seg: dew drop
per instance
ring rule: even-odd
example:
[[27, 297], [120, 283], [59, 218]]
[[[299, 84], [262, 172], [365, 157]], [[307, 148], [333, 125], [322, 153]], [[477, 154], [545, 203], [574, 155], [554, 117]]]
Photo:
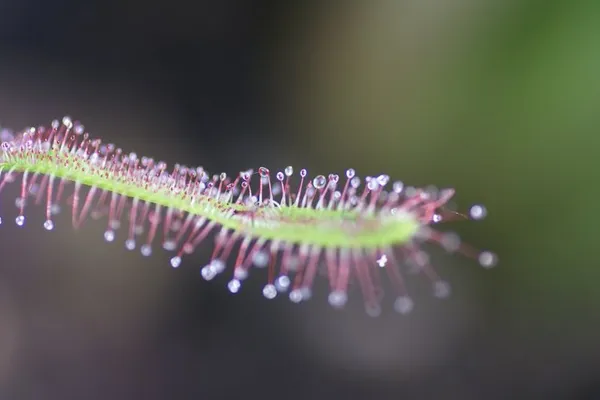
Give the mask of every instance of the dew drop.
[[232, 279], [232, 280], [228, 282], [227, 286], [230, 292], [236, 294], [234, 293], [238, 293], [241, 287], [241, 283], [240, 281], [236, 279]]
[[324, 188], [327, 182], [327, 181], [326, 177], [322, 175], [318, 175], [313, 179], [313, 183], [312, 181], [314, 187], [319, 190]]
[[405, 315], [409, 313], [413, 310], [414, 306], [414, 302], [413, 301], [410, 297], [406, 296], [401, 296], [397, 297], [394, 303], [394, 307], [395, 311], [401, 314]]
[[180, 266], [181, 264], [181, 257], [177, 256], [175, 256], [171, 258], [170, 263], [173, 268], [176, 268]]
[[289, 277], [285, 275], [282, 275], [277, 278], [275, 282], [276, 289], [280, 292], [286, 292], [289, 287], [291, 282]]
[[291, 166], [287, 166], [284, 171], [286, 176], [289, 177], [293, 174], [293, 167]]
[[134, 250], [136, 246], [135, 240], [132, 239], [128, 239], [125, 241], [125, 245], [126, 249], [130, 250]]
[[388, 259], [386, 255], [384, 254], [376, 261], [379, 267], [384, 268], [386, 265], [388, 261]]
[[234, 273], [234, 278], [241, 281], [241, 280], [245, 280], [248, 276], [248, 273], [246, 269], [242, 268], [235, 268]]
[[368, 316], [369, 315], [371, 317], [377, 317], [381, 315], [381, 307], [377, 304], [366, 304], [365, 306], [365, 310]]
[[374, 191], [378, 189], [379, 185], [376, 179], [371, 178], [368, 183], [367, 186], [370, 191]]
[[0, 224], [2, 224], [2, 218], [0, 216]]
[[201, 274], [203, 278], [207, 281], [209, 281], [213, 279], [217, 274], [214, 268], [211, 264], [204, 266], [201, 270]]
[[143, 245], [142, 245], [140, 250], [142, 255], [148, 257], [146, 256], [150, 256], [152, 253], [152, 249], [150, 245], [146, 244], [145, 244]]
[[254, 254], [253, 259], [253, 263], [256, 267], [261, 268], [263, 268], [267, 266], [269, 259], [268, 253], [264, 251], [259, 251]]
[[344, 306], [347, 302], [348, 298], [346, 292], [337, 290], [332, 292], [331, 292], [328, 297], [328, 301], [331, 306], [335, 308], [340, 308]]
[[265, 285], [262, 292], [263, 292], [263, 296], [268, 299], [273, 299], [276, 297], [277, 293], [277, 291], [275, 285], [271, 284], [266, 284], [268, 285]]
[[49, 231], [53, 229], [54, 227], [53, 221], [51, 220], [46, 220], [43, 225], [45, 229]]
[[163, 244], [163, 248], [168, 251], [172, 251], [176, 249], [176, 245], [175, 241], [171, 240], [166, 240]]
[[220, 273], [222, 273], [225, 269], [225, 263], [223, 260], [219, 259], [216, 259], [212, 260], [211, 264], [217, 274]]
[[486, 268], [491, 268], [495, 266], [497, 262], [497, 256], [493, 253], [488, 251], [484, 251], [482, 252], [481, 252], [478, 258], [480, 265]]
[[346, 170], [346, 176], [348, 179], [352, 179], [355, 175], [356, 174], [354, 169], [351, 168]]
[[25, 222], [25, 216], [20, 215], [15, 218], [15, 221], [18, 226], [23, 226]]
[[276, 175], [277, 179], [277, 180], [282, 181], [284, 180], [284, 174], [280, 171], [279, 173], [278, 171]]
[[475, 205], [471, 207], [470, 211], [470, 215], [472, 219], [476, 220], [480, 220], [485, 218], [487, 214], [487, 212], [486, 208], [482, 205]]
[[269, 175], [269, 171], [268, 169], [264, 167], [260, 167], [259, 170], [259, 175], [262, 177], [267, 177]]
[[386, 186], [390, 179], [388, 175], [379, 175], [377, 178], [377, 183], [381, 186]]
[[290, 300], [295, 303], [298, 303], [302, 301], [302, 294], [300, 290], [299, 289], [295, 289], [290, 292], [289, 297]]
[[307, 170], [305, 169], [301, 169], [300, 172], [300, 176], [302, 177], [306, 177], [307, 173]]
[[114, 231], [110, 230], [108, 230], [104, 232], [104, 237], [107, 242], [111, 242], [114, 240], [115, 236]]
[[393, 185], [393, 191], [398, 194], [399, 194], [403, 191], [404, 187], [404, 183], [400, 181], [395, 181]]

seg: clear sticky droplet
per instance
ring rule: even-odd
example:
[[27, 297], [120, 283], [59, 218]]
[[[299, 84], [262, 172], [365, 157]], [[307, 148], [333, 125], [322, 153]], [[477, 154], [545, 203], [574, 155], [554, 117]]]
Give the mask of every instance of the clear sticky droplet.
[[353, 179], [356, 174], [354, 169], [351, 168], [346, 170], [346, 177], [349, 179]]
[[319, 190], [324, 188], [327, 183], [327, 181], [326, 177], [322, 175], [318, 175], [313, 179], [313, 183], [312, 181], [314, 187]]
[[146, 244], [145, 244], [143, 245], [142, 245], [140, 250], [142, 255], [148, 257], [146, 256], [150, 256], [152, 253], [152, 249], [150, 245]]
[[126, 249], [130, 250], [134, 250], [136, 246], [135, 240], [132, 239], [128, 239], [125, 241], [125, 245]]
[[269, 175], [269, 171], [268, 169], [264, 167], [260, 167], [259, 170], [259, 175], [262, 177], [267, 177]]
[[231, 293], [238, 293], [241, 287], [241, 283], [240, 281], [236, 279], [232, 279], [232, 280], [228, 282], [228, 288]]
[[476, 220], [480, 220], [485, 218], [487, 214], [487, 212], [486, 208], [482, 205], [475, 205], [473, 206], [472, 206], [469, 213], [472, 219]]
[[265, 285], [262, 292], [263, 292], [263, 296], [268, 299], [273, 299], [276, 297], [277, 293], [276, 287], [272, 284], [268, 284], [266, 285]]
[[395, 311], [401, 314], [405, 315], [409, 313], [413, 310], [414, 306], [414, 302], [413, 301], [410, 297], [406, 296], [401, 296], [397, 297], [394, 303], [394, 307]]
[[115, 236], [115, 235], [114, 231], [110, 230], [108, 230], [104, 232], [104, 237], [107, 242], [111, 242], [114, 240]]
[[335, 308], [342, 308], [347, 303], [348, 297], [346, 293], [347, 292], [337, 290], [332, 292], [331, 292], [328, 297], [328, 301], [331, 306]]
[[25, 222], [25, 216], [20, 215], [15, 218], [15, 221], [18, 226], [23, 226]]
[[293, 174], [293, 167], [291, 166], [287, 166], [284, 171], [285, 175], [289, 177]]
[[288, 290], [289, 287], [291, 282], [289, 277], [285, 275], [282, 275], [277, 278], [275, 282], [276, 289], [280, 292], [284, 292]]
[[497, 262], [497, 256], [493, 253], [488, 251], [484, 251], [479, 254], [478, 260], [481, 266], [485, 268], [491, 268], [495, 266]]
[[175, 256], [171, 258], [170, 263], [173, 268], [176, 268], [180, 266], [181, 264], [181, 257], [177, 256]]
[[49, 231], [53, 229], [54, 227], [53, 221], [51, 220], [46, 220], [43, 225], [45, 229]]

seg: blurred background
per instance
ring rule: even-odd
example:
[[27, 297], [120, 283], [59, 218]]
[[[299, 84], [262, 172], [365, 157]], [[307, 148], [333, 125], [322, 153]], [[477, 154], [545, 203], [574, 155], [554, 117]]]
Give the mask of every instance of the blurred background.
[[15, 187], [0, 197], [4, 221], [0, 233], [0, 399], [226, 399], [233, 398], [332, 399], [600, 399], [600, 301], [596, 206], [598, 200], [600, 95], [600, 3], [593, 1], [492, 0], [331, 2], [226, 1], [68, 1], [1, 0], [0, 5], [0, 125], [16, 129], [46, 123], [65, 114], [82, 121], [91, 133], [139, 154], [228, 173], [263, 165], [277, 171], [290, 164], [316, 174], [356, 169], [360, 175], [386, 173], [411, 185], [455, 186], [459, 210], [482, 201], [490, 213], [483, 222], [448, 224], [468, 242], [498, 252], [500, 266], [487, 272], [471, 260], [432, 251], [438, 271], [453, 284], [453, 296], [444, 302], [433, 298], [426, 283], [410, 278], [418, 306], [408, 318], [393, 313], [391, 297], [379, 319], [366, 317], [358, 290], [347, 309], [338, 313], [327, 306], [327, 288], [321, 283], [313, 300], [298, 306], [283, 298], [268, 302], [260, 295], [264, 275], [257, 271], [239, 294], [232, 297], [225, 287], [227, 276], [208, 284], [198, 275], [210, 252], [210, 242], [175, 271], [168, 266], [169, 253], [159, 252], [149, 260], [124, 249], [123, 239], [109, 245], [101, 239], [106, 223], [90, 221], [82, 231], [72, 232], [68, 212], [58, 216], [53, 234], [42, 230], [43, 210], [30, 208], [27, 228], [19, 229], [13, 224]]

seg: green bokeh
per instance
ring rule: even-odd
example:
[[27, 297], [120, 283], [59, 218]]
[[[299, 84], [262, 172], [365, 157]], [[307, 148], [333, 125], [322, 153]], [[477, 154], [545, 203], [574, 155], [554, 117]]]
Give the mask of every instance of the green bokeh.
[[596, 307], [600, 306], [600, 256], [597, 243], [596, 204], [599, 198], [600, 168], [600, 2], [479, 2], [464, 0], [442, 7], [431, 2], [417, 7], [417, 2], [373, 2], [341, 12], [324, 12], [325, 17], [310, 27], [298, 90], [306, 99], [300, 112], [315, 145], [310, 150], [325, 170], [351, 165], [363, 174], [384, 172], [413, 184], [437, 184], [457, 187], [460, 206], [483, 201], [491, 214], [486, 222], [456, 227], [471, 242], [499, 252], [501, 267], [486, 277], [487, 294], [482, 300], [490, 314], [490, 322], [509, 334], [539, 336], [540, 330], [563, 335], [584, 349], [590, 343], [580, 338], [599, 331]]

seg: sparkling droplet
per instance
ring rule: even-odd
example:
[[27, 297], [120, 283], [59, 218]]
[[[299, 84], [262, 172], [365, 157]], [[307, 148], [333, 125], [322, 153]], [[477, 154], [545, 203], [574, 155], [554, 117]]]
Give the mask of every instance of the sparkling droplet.
[[389, 177], [388, 175], [379, 175], [377, 178], [377, 183], [382, 187], [388, 184], [390, 178]]
[[267, 266], [269, 260], [269, 256], [267, 252], [265, 251], [259, 251], [254, 254], [253, 259], [253, 263], [256, 267], [261, 268], [263, 268]]
[[317, 175], [313, 180], [313, 185], [316, 189], [320, 189], [319, 190], [324, 188], [327, 182], [327, 181], [326, 177], [322, 175]]
[[384, 268], [386, 266], [388, 259], [386, 255], [384, 253], [377, 261], [378, 266], [382, 268]]
[[243, 268], [239, 268], [239, 267], [234, 269], [234, 278], [235, 278], [241, 281], [241, 280], [245, 280], [248, 276], [248, 272]]
[[336, 291], [331, 292], [328, 297], [328, 301], [331, 306], [335, 308], [340, 308], [344, 306], [346, 304], [348, 299], [347, 294], [343, 291], [336, 290]]
[[291, 166], [287, 166], [284, 171], [286, 176], [290, 177], [293, 173], [293, 167]]
[[356, 174], [354, 169], [351, 168], [346, 170], [346, 176], [348, 179], [352, 179], [355, 175]]
[[225, 269], [225, 263], [223, 260], [219, 259], [215, 259], [213, 260], [212, 260], [211, 264], [217, 274], [222, 273]]
[[283, 276], [280, 276], [276, 279], [275, 284], [276, 287], [279, 292], [286, 292], [289, 287], [291, 282], [289, 277], [285, 275], [281, 275]]
[[152, 249], [150, 245], [146, 244], [145, 244], [143, 245], [142, 245], [140, 250], [142, 255], [148, 257], [146, 256], [150, 256], [152, 253]]
[[259, 170], [259, 175], [262, 177], [267, 177], [269, 175], [269, 171], [268, 169], [264, 167], [260, 167]]
[[482, 205], [475, 205], [471, 207], [470, 211], [470, 215], [472, 219], [476, 220], [480, 220], [485, 218], [487, 214], [487, 212], [486, 208]]
[[276, 297], [277, 293], [276, 287], [272, 284], [268, 284], [264, 286], [263, 290], [263, 294], [265, 298], [269, 299], [273, 299]]
[[227, 283], [229, 284], [227, 285], [230, 292], [235, 294], [236, 293], [240, 290], [241, 286], [241, 282], [240, 281], [236, 279], [233, 279]]
[[307, 173], [307, 170], [305, 169], [301, 169], [300, 172], [300, 176], [302, 177], [306, 177]]
[[125, 241], [125, 245], [126, 249], [130, 250], [134, 250], [136, 246], [135, 240], [132, 239], [128, 239]]
[[201, 274], [204, 279], [208, 281], [212, 280], [217, 274], [217, 273], [214, 268], [210, 263], [209, 265], [205, 266], [201, 269]]
[[114, 231], [110, 230], [108, 230], [104, 232], [104, 237], [107, 242], [111, 242], [114, 240], [115, 236]]
[[299, 289], [295, 289], [290, 292], [289, 297], [290, 300], [295, 303], [298, 303], [302, 301], [302, 294], [300, 290]]
[[0, 216], [0, 224], [2, 224], [2, 218]]
[[401, 314], [405, 315], [409, 313], [413, 310], [414, 306], [414, 302], [413, 301], [410, 297], [406, 296], [401, 296], [397, 297], [394, 303], [394, 307], [395, 311]]
[[23, 226], [25, 222], [25, 217], [21, 215], [15, 218], [15, 221], [18, 226]]
[[398, 194], [399, 194], [403, 191], [404, 187], [404, 183], [400, 181], [395, 181], [393, 185], [393, 191]]
[[491, 268], [495, 266], [497, 262], [497, 256], [493, 253], [488, 251], [484, 251], [479, 255], [478, 260], [480, 264], [481, 265], [486, 268]]
[[171, 258], [170, 263], [173, 268], [176, 268], [180, 266], [181, 264], [181, 257], [177, 256], [175, 256]]
[[49, 231], [53, 229], [54, 227], [53, 221], [51, 220], [46, 220], [43, 225], [44, 225], [44, 228]]
[[376, 179], [371, 178], [368, 183], [367, 186], [369, 190], [374, 191], [378, 189], [379, 187], [379, 185]]
[[284, 174], [280, 171], [279, 173], [278, 171], [276, 176], [279, 181], [283, 181], [284, 179]]
[[163, 248], [168, 251], [172, 251], [176, 249], [176, 245], [175, 241], [171, 240], [166, 240], [163, 244]]

